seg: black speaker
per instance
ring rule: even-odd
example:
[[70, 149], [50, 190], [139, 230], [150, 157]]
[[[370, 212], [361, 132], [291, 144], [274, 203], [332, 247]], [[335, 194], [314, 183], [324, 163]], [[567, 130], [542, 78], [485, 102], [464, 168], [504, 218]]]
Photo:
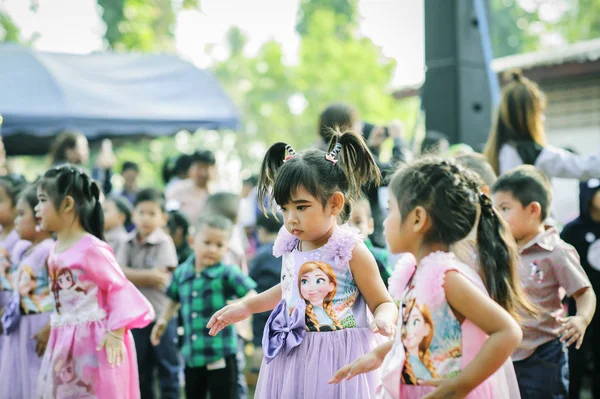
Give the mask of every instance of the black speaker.
[[426, 129], [439, 131], [447, 135], [451, 143], [466, 143], [477, 149], [481, 149], [487, 138], [490, 128], [494, 102], [499, 92], [497, 76], [490, 69], [492, 54], [487, 19], [487, 8], [484, 0], [425, 0], [425, 52], [426, 78], [422, 94], [422, 102], [425, 113]]

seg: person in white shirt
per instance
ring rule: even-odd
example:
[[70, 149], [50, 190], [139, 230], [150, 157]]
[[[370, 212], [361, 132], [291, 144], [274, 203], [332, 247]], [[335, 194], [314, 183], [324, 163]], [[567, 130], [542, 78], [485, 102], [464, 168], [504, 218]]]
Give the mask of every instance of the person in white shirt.
[[524, 77], [519, 69], [508, 72], [509, 83], [502, 90], [500, 105], [496, 114], [496, 119], [489, 135], [484, 153], [497, 174], [501, 175], [523, 164], [530, 164], [542, 171], [548, 177], [569, 178], [583, 181], [600, 177], [600, 150], [587, 158], [547, 144], [543, 123], [544, 119], [545, 96], [535, 83]]

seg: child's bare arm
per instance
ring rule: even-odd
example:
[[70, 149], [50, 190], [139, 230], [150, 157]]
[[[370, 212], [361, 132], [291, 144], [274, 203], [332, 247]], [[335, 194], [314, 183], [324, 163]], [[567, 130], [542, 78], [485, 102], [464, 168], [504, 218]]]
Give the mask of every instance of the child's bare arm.
[[387, 336], [393, 335], [398, 316], [398, 310], [387, 290], [382, 280], [375, 260], [367, 248], [363, 243], [358, 243], [353, 251], [350, 266], [354, 279], [360, 292], [365, 299], [375, 319], [372, 325], [373, 330]]
[[174, 316], [180, 308], [180, 304], [170, 299], [165, 309], [160, 317], [156, 322], [152, 330], [150, 339], [152, 344], [155, 346], [159, 344], [160, 340], [166, 329], [168, 323]]
[[229, 325], [244, 320], [252, 314], [273, 310], [281, 300], [282, 293], [280, 284], [277, 285], [268, 290], [256, 295], [252, 295], [253, 290], [247, 294], [243, 300], [226, 306], [214, 314], [206, 326], [210, 329], [209, 334], [213, 336]]
[[456, 378], [439, 382], [423, 382], [422, 385], [439, 385], [436, 394], [454, 395], [462, 398], [488, 378], [502, 366], [515, 349], [522, 339], [522, 332], [518, 324], [507, 312], [458, 272], [451, 271], [446, 273], [444, 288], [447, 300], [459, 317], [463, 317], [471, 321], [489, 335], [489, 337], [471, 363], [464, 368]]
[[122, 269], [127, 279], [133, 283], [137, 287], [150, 287], [160, 289], [165, 289], [170, 281], [170, 274], [165, 270], [156, 268], [154, 269], [136, 269], [126, 266], [121, 266]]
[[590, 287], [584, 287], [572, 295], [576, 302], [577, 311], [575, 316], [568, 317], [559, 319], [562, 325], [559, 331], [561, 335], [561, 342], [566, 342], [566, 346], [570, 346], [574, 343], [576, 343], [576, 349], [580, 348], [588, 325], [589, 325], [594, 315], [596, 307], [596, 296], [593, 289]]

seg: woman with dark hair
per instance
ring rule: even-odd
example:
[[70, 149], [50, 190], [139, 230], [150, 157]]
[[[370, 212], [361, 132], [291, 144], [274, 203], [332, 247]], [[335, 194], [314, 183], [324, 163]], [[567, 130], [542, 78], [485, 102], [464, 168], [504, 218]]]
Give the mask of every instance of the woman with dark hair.
[[[85, 168], [89, 160], [89, 146], [87, 138], [82, 133], [74, 131], [63, 131], [56, 139], [53, 143], [50, 152], [50, 157], [52, 166], [56, 166], [67, 163], [79, 166]], [[116, 161], [110, 140], [103, 140], [101, 150], [97, 158], [95, 167], [91, 171], [91, 175], [93, 179], [99, 182], [105, 194], [109, 194], [112, 189], [111, 179], [112, 175], [112, 168]]]
[[499, 176], [510, 170], [523, 164], [533, 165], [549, 177], [570, 178], [583, 180], [600, 177], [600, 153], [587, 157], [579, 156], [562, 149], [548, 145], [543, 123], [546, 100], [544, 94], [535, 83], [523, 76], [520, 70], [508, 71], [507, 77], [509, 82], [502, 90], [501, 101], [484, 152], [490, 163]]

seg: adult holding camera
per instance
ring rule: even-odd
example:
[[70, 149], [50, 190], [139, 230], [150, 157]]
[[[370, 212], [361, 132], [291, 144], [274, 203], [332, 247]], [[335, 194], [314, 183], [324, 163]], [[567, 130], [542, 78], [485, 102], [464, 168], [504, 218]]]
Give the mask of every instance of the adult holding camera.
[[[387, 175], [392, 174], [397, 164], [406, 160], [408, 152], [403, 142], [404, 126], [400, 121], [393, 122], [385, 126], [378, 126], [368, 123], [363, 123], [356, 109], [344, 103], [335, 103], [330, 105], [319, 115], [318, 132], [320, 139], [318, 147], [326, 151], [332, 136], [331, 130], [337, 126], [341, 128], [351, 128], [358, 132], [362, 131], [368, 146], [374, 156], [381, 171], [385, 185]], [[373, 185], [362, 188], [369, 201], [375, 228], [374, 233], [369, 237], [375, 246], [385, 248], [385, 240], [383, 236], [383, 222], [384, 216], [380, 202], [381, 189]], [[391, 161], [387, 163], [379, 162], [379, 155], [382, 145], [389, 137], [394, 140]]]

